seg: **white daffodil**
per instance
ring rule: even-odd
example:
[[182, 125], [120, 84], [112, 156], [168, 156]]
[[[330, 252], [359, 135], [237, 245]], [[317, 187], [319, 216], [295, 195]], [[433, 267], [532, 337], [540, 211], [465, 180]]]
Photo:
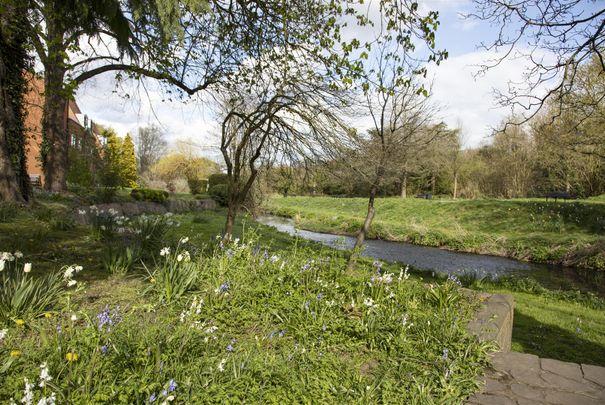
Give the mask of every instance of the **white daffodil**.
[[189, 238], [187, 237], [183, 237], [180, 241], [181, 244], [184, 244], [188, 242], [189, 240]]
[[81, 209], [79, 210], [78, 211], [79, 215], [86, 215], [86, 210]]
[[224, 365], [225, 365], [227, 360], [226, 359], [222, 359], [220, 363], [218, 364], [217, 368], [219, 372], [224, 372]]
[[14, 256], [18, 259], [23, 258], [23, 253], [20, 251], [15, 251]]
[[0, 260], [0, 272], [4, 270], [6, 261], [4, 260]]
[[72, 279], [67, 282], [67, 287], [71, 287], [77, 284], [77, 281]]
[[31, 272], [32, 266], [32, 264], [30, 263], [26, 263], [25, 262], [23, 270], [25, 274], [26, 273], [27, 273]]
[[2, 342], [2, 340], [6, 337], [8, 333], [8, 329], [4, 329], [0, 330], [0, 342]]
[[72, 278], [74, 273], [75, 269], [73, 266], [69, 266], [64, 272], [63, 277], [65, 280], [68, 280]]
[[72, 314], [70, 319], [71, 319], [72, 322], [78, 321], [76, 320], [78, 319], [76, 314]]
[[168, 247], [164, 247], [160, 252], [160, 256], [166, 256], [170, 254], [170, 248]]

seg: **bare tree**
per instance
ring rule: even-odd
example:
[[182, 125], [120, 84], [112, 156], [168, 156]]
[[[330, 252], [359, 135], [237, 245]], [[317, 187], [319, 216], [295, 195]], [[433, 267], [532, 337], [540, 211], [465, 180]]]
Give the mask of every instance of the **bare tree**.
[[[476, 10], [466, 17], [488, 21], [499, 29], [497, 38], [492, 42], [481, 44], [486, 50], [497, 51], [500, 55], [482, 65], [482, 72], [501, 64], [506, 59], [523, 57], [531, 64], [525, 73], [523, 83], [509, 83], [507, 92], [496, 91], [497, 101], [502, 105], [511, 107], [511, 113], [524, 111], [525, 115], [518, 115], [518, 120], [507, 124], [521, 124], [526, 122], [538, 113], [548, 100], [557, 107], [553, 112], [556, 118], [567, 106], [563, 101], [576, 84], [578, 68], [596, 56], [599, 62], [601, 72], [605, 72], [605, 63], [603, 57], [605, 46], [605, 9], [602, 2], [593, 0], [474, 0]], [[605, 99], [604, 92], [596, 102]], [[545, 93], [542, 87], [547, 87]]]
[[[378, 51], [373, 69], [372, 87], [365, 95], [365, 107], [371, 117], [373, 125], [368, 133], [369, 137], [358, 136], [358, 143], [365, 152], [356, 162], [366, 168], [357, 172], [364, 175], [369, 183], [369, 193], [366, 217], [356, 237], [356, 243], [349, 262], [350, 266], [354, 266], [359, 250], [363, 244], [375, 215], [375, 198], [398, 156], [405, 156], [405, 151], [417, 144], [429, 142], [437, 134], [432, 134], [428, 137], [419, 137], [420, 131], [429, 127], [433, 120], [435, 109], [430, 103], [427, 97], [428, 93], [423, 84], [414, 75], [420, 69], [414, 61], [408, 60], [405, 53], [397, 59], [392, 58], [401, 50], [399, 45], [384, 44]], [[397, 165], [405, 172], [405, 161], [402, 165]]]
[[249, 194], [262, 166], [269, 166], [276, 158], [282, 161], [294, 161], [303, 157], [317, 155], [331, 149], [345, 131], [345, 127], [339, 117], [339, 112], [347, 105], [340, 89], [328, 83], [325, 79], [303, 64], [290, 68], [289, 80], [281, 80], [278, 85], [269, 77], [259, 77], [254, 85], [230, 87], [221, 92], [221, 151], [226, 165], [228, 178], [228, 211], [224, 231], [225, 240], [232, 236], [235, 218], [243, 202]]
[[136, 153], [138, 164], [138, 170], [140, 174], [147, 173], [152, 166], [157, 163], [161, 156], [166, 153], [167, 145], [164, 131], [158, 126], [152, 125], [148, 127], [142, 127], [138, 129], [138, 134], [135, 139]]

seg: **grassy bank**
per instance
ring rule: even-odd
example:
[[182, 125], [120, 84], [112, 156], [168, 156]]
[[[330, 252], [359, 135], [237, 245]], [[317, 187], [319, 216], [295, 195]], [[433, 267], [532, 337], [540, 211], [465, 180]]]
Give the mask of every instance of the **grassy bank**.
[[[19, 276], [26, 287], [0, 290], [0, 402], [34, 402], [53, 399], [60, 403], [214, 403], [237, 402], [264, 403], [298, 402], [345, 403], [459, 403], [477, 389], [476, 379], [486, 363], [486, 347], [467, 334], [466, 325], [479, 303], [461, 293], [451, 281], [427, 287], [421, 280], [398, 275], [400, 269], [364, 261], [356, 271], [347, 272], [344, 253], [286, 237], [245, 219], [237, 224], [242, 240], [224, 245], [215, 237], [223, 223], [224, 211], [126, 219], [106, 212], [98, 214], [94, 226], [79, 226], [67, 219], [67, 205], [57, 201], [48, 201], [27, 211], [17, 210], [0, 224], [0, 251], [5, 252], [1, 278]], [[17, 293], [34, 304], [49, 295], [48, 306], [18, 305], [18, 300], [6, 299]], [[30, 295], [29, 282], [45, 282]], [[128, 248], [137, 258], [125, 267]], [[25, 263], [32, 263], [33, 273], [27, 273]]]
[[[410, 242], [421, 245], [445, 247], [453, 250], [505, 256], [528, 261], [562, 264], [594, 269], [605, 270], [605, 203], [600, 199], [572, 202], [548, 202], [536, 199], [502, 200], [431, 200], [388, 198], [381, 198], [376, 200], [376, 216], [370, 231], [371, 238]], [[367, 200], [362, 198], [296, 197], [275, 197], [270, 200], [267, 209], [274, 214], [295, 218], [301, 228], [323, 232], [354, 234], [359, 228], [365, 215]]]
[[[397, 264], [383, 264], [380, 275], [393, 274], [391, 281], [375, 278], [377, 266], [365, 257], [355, 273], [344, 272], [346, 253], [288, 237], [242, 216], [236, 227], [239, 236], [250, 242], [220, 247], [216, 239], [224, 220], [224, 210], [170, 216], [159, 246], [171, 248], [168, 256], [155, 249], [122, 274], [112, 274], [105, 265], [107, 246], [127, 245], [129, 238], [116, 233], [104, 240], [94, 228], [76, 225], [67, 219], [68, 201], [47, 200], [30, 210], [17, 210], [0, 225], [0, 251], [21, 250], [37, 278], [59, 270], [63, 265], [82, 264], [85, 269], [76, 275], [79, 287], [67, 291], [50, 310], [3, 321], [0, 330], [8, 329], [0, 344], [0, 401], [23, 398], [24, 378], [37, 385], [32, 390], [36, 400], [53, 392], [59, 402], [138, 403], [174, 396], [177, 403], [239, 401], [258, 402], [301, 401], [350, 402], [356, 399], [366, 403], [404, 401], [409, 403], [458, 402], [475, 389], [474, 379], [484, 365], [484, 349], [466, 335], [465, 326], [477, 305], [457, 292], [452, 283], [418, 274], [399, 280], [400, 268]], [[467, 283], [475, 289], [513, 293], [516, 303], [513, 349], [552, 358], [605, 366], [605, 306], [599, 298], [548, 291], [535, 285], [516, 282], [495, 284], [471, 280]], [[52, 378], [44, 388], [37, 386], [44, 362]], [[179, 289], [183, 274], [194, 275], [186, 289]], [[191, 254], [191, 261], [181, 261], [185, 249]], [[148, 239], [135, 232], [130, 238]]]

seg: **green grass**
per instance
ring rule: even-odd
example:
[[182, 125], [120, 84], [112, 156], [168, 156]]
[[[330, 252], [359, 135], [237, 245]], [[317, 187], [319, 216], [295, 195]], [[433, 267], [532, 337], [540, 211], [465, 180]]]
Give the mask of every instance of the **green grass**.
[[[184, 297], [169, 304], [161, 302], [158, 289], [167, 287], [153, 283], [164, 260], [156, 251], [145, 263], [147, 272], [140, 263], [123, 278], [109, 275], [101, 263], [103, 243], [94, 238], [90, 227], [76, 226], [67, 230], [53, 225], [53, 218], [65, 215], [69, 202], [44, 200], [31, 210], [18, 210], [8, 222], [0, 223], [0, 251], [20, 249], [38, 274], [57, 270], [64, 264], [81, 263], [85, 269], [76, 277], [87, 284], [45, 317], [27, 318], [25, 327], [8, 326], [8, 336], [0, 345], [0, 402], [22, 397], [24, 376], [37, 384], [41, 362], [47, 362], [53, 381], [46, 390], [35, 387], [36, 398], [51, 391], [59, 393], [58, 402], [78, 402], [84, 398], [101, 403], [143, 403], [166, 388], [170, 378], [177, 381], [176, 400], [182, 403], [231, 401], [365, 403], [390, 402], [427, 403], [458, 402], [475, 389], [475, 379], [483, 366], [483, 348], [472, 341], [463, 329], [477, 305], [458, 294], [442, 280], [419, 273], [390, 287], [396, 298], [392, 303], [383, 287], [367, 285], [375, 271], [371, 259], [363, 258], [354, 272], [345, 272], [346, 253], [278, 233], [243, 216], [238, 219], [235, 237], [251, 238], [252, 244], [213, 249], [224, 222], [224, 209], [173, 216], [178, 225], [168, 230], [164, 244], [172, 247], [172, 260], [176, 257], [175, 248], [190, 250], [199, 277]], [[514, 294], [516, 306], [512, 349], [545, 357], [605, 366], [605, 317], [603, 300], [583, 294], [551, 291], [527, 282], [497, 283], [475, 281], [476, 289]], [[107, 306], [113, 312], [119, 305], [122, 318], [111, 332], [99, 331], [97, 316]], [[362, 303], [369, 296], [381, 305], [373, 315]], [[200, 313], [191, 308], [193, 297], [205, 300]], [[209, 326], [220, 326], [215, 339], [205, 340]], [[398, 264], [384, 264], [383, 272], [400, 273]], [[228, 281], [230, 294], [223, 296], [215, 291]], [[280, 258], [274, 263], [264, 257], [264, 248]], [[68, 353], [78, 353], [78, 362], [66, 361]], [[189, 236], [186, 247], [178, 247], [179, 238]], [[448, 357], [443, 360], [443, 348], [448, 348]], [[223, 373], [217, 370], [225, 358]], [[402, 314], [410, 315], [403, 326]], [[425, 282], [438, 286], [431, 291]], [[108, 347], [108, 353], [99, 352], [104, 345]], [[307, 273], [308, 260], [315, 260]], [[232, 343], [234, 352], [225, 349]]]
[[[171, 227], [162, 245], [172, 248], [168, 257], [151, 251], [145, 260], [145, 272], [139, 266], [123, 278], [104, 273], [99, 253], [105, 243], [114, 245], [126, 242], [122, 235], [102, 242], [95, 239], [90, 227], [77, 226], [68, 230], [51, 227], [49, 213], [20, 211], [7, 227], [0, 229], [0, 250], [17, 245], [38, 272], [56, 272], [62, 264], [80, 263], [85, 269], [76, 276], [81, 282], [88, 272], [86, 287], [67, 293], [61, 303], [43, 315], [24, 318], [25, 324], [9, 321], [7, 334], [0, 343], [0, 402], [23, 398], [25, 379], [33, 383], [34, 402], [55, 392], [58, 403], [145, 403], [156, 394], [161, 402], [173, 379], [177, 386], [172, 393], [177, 403], [271, 402], [380, 403], [384, 402], [429, 403], [459, 403], [477, 389], [477, 379], [486, 363], [486, 348], [468, 335], [465, 327], [478, 305], [449, 282], [429, 288], [418, 280], [393, 278], [392, 283], [372, 280], [377, 268], [367, 259], [354, 271], [346, 271], [346, 254], [287, 237], [242, 217], [237, 227], [243, 242], [220, 247], [215, 237], [223, 223], [224, 211], [180, 215], [170, 218], [179, 224]], [[38, 386], [42, 365], [46, 366], [52, 378], [44, 387]], [[178, 271], [186, 268], [196, 277], [183, 286]], [[19, 244], [37, 230], [45, 233], [26, 246]], [[177, 270], [163, 278], [161, 272], [169, 265]], [[65, 207], [43, 205], [42, 208], [64, 212]], [[178, 259], [187, 250], [192, 256], [191, 262]], [[168, 302], [166, 291], [172, 292], [183, 289]], [[101, 323], [102, 319], [111, 320], [111, 325]], [[399, 270], [392, 266], [385, 266], [385, 270]]]
[[527, 353], [535, 354], [541, 357], [554, 358], [559, 360], [605, 366], [605, 312], [603, 308], [594, 309], [577, 302], [562, 300], [558, 300], [526, 293], [495, 289], [494, 292], [512, 293], [515, 304], [512, 350]]
[[[547, 263], [557, 263], [601, 270], [605, 269], [605, 203], [600, 199], [582, 201], [546, 202], [541, 199], [494, 200], [429, 200], [389, 198], [379, 198], [376, 202], [376, 215], [370, 231], [371, 238], [410, 242], [415, 244], [444, 247], [455, 250], [512, 257], [523, 260]], [[361, 198], [300, 197], [273, 197], [268, 204], [267, 210], [274, 214], [296, 218], [301, 228], [317, 231], [350, 234], [357, 232], [365, 215], [368, 200]]]

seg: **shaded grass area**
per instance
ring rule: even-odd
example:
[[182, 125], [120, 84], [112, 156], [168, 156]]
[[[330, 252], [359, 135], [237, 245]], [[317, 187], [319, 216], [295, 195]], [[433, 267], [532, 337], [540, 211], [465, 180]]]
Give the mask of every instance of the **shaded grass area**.
[[[370, 231], [371, 238], [408, 242], [421, 245], [444, 247], [455, 250], [512, 257], [523, 260], [546, 263], [555, 263], [595, 269], [605, 270], [605, 204], [599, 199], [581, 201], [547, 202], [541, 199], [494, 200], [434, 200], [381, 198], [376, 200], [376, 216]], [[266, 207], [273, 214], [295, 218], [302, 228], [314, 231], [351, 234], [357, 232], [365, 216], [367, 200], [361, 198], [301, 197], [273, 197]]]
[[[565, 361], [605, 366], [605, 311], [601, 309], [593, 309], [579, 303], [566, 301], [559, 301], [526, 293], [512, 292], [515, 302], [512, 350]], [[505, 290], [497, 290], [496, 292], [512, 293]]]

